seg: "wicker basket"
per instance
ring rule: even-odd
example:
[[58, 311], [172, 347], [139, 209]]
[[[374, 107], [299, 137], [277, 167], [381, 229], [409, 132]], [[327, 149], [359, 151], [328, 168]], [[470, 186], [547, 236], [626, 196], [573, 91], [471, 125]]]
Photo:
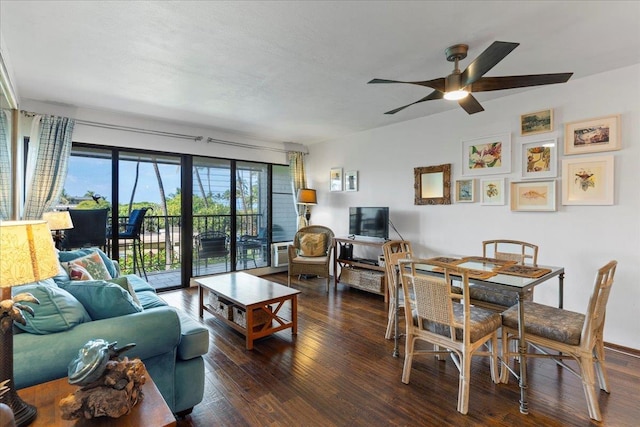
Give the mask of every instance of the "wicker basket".
[[230, 302], [218, 297], [219, 296], [213, 293], [210, 293], [209, 298], [208, 306], [212, 311], [221, 316], [229, 320], [232, 320], [233, 315], [231, 310], [232, 306]]
[[[253, 310], [253, 324], [254, 328], [263, 326], [263, 325], [271, 320], [271, 316], [261, 308], [257, 308]], [[233, 322], [243, 327], [243, 328], [247, 328], [246, 311], [236, 306], [232, 307], [232, 308], [232, 318]], [[272, 309], [269, 307], [270, 311]]]
[[341, 270], [340, 281], [341, 282], [360, 289], [381, 294], [385, 291], [385, 274], [382, 272], [371, 270], [348, 267]]

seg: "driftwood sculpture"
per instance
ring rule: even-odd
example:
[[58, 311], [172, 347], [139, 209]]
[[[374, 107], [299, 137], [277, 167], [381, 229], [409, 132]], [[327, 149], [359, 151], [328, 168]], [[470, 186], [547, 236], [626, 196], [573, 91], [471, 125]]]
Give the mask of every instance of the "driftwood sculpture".
[[61, 400], [59, 404], [61, 409], [63, 419], [69, 420], [83, 417], [87, 419], [105, 416], [117, 418], [130, 412], [133, 407], [144, 397], [141, 388], [146, 381], [144, 365], [140, 359], [129, 360], [126, 356], [121, 360], [117, 359], [120, 353], [132, 347], [131, 344], [119, 350], [115, 348], [115, 343], [110, 344], [103, 340], [93, 340], [88, 343], [79, 351], [78, 358], [71, 362], [69, 366], [69, 383], [77, 384], [82, 387]]

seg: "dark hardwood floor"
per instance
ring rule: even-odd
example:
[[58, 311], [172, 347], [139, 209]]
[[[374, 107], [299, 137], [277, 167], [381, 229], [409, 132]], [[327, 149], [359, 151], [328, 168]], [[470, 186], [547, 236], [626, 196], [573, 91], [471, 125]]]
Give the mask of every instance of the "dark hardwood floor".
[[[339, 285], [337, 293], [326, 294], [323, 279], [294, 281], [293, 286], [302, 291], [299, 297], [298, 335], [293, 338], [289, 329], [257, 341], [253, 351], [246, 351], [244, 337], [206, 313], [204, 323], [210, 332], [210, 349], [204, 359], [206, 374], [204, 399], [188, 417], [179, 421], [178, 426], [408, 426], [479, 425], [506, 426], [640, 426], [640, 358], [607, 349], [606, 354], [611, 393], [598, 392], [604, 421], [600, 423], [590, 420], [580, 379], [558, 367], [551, 360], [529, 360], [529, 415], [519, 413], [519, 391], [516, 381], [511, 379], [509, 384], [493, 384], [490, 378], [488, 359], [480, 357], [473, 358], [469, 412], [466, 416], [457, 412], [458, 372], [449, 358], [444, 363], [429, 356], [415, 359], [409, 386], [401, 382], [404, 348], [399, 359], [392, 357], [393, 341], [384, 340], [387, 309], [382, 297]], [[183, 308], [197, 317], [197, 288], [162, 293], [162, 297], [172, 305]], [[264, 277], [286, 285], [285, 273]]]

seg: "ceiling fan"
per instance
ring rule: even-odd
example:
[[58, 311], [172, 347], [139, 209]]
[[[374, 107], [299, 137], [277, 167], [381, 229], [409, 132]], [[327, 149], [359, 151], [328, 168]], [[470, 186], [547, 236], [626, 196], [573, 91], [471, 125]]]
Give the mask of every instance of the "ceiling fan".
[[573, 73], [563, 73], [493, 77], [482, 77], [486, 73], [502, 60], [520, 44], [518, 43], [496, 41], [479, 55], [462, 73], [458, 66], [459, 61], [467, 57], [468, 45], [462, 44], [453, 45], [445, 50], [447, 61], [455, 63], [453, 72], [447, 77], [424, 81], [401, 81], [381, 79], [373, 79], [367, 83], [403, 83], [423, 86], [435, 89], [430, 94], [417, 101], [384, 113], [387, 114], [394, 114], [412, 105], [431, 100], [442, 99], [457, 100], [459, 104], [468, 114], [474, 114], [485, 110], [471, 93], [475, 92], [490, 91], [562, 83], [567, 82]]

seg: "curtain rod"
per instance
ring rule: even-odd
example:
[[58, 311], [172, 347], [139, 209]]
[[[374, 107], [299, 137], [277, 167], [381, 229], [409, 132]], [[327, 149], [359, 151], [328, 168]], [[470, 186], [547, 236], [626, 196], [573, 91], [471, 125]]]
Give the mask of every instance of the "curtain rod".
[[[198, 141], [204, 140], [204, 136], [199, 136], [160, 131], [134, 127], [110, 124], [86, 120], [76, 119], [76, 123], [88, 126], [95, 127], [139, 133], [146, 134]], [[282, 149], [270, 147], [265, 147], [252, 144], [230, 141], [209, 137], [207, 137], [206, 142], [232, 146], [242, 148], [272, 151], [282, 153], [286, 153], [291, 150]], [[21, 113], [28, 116], [32, 116], [41, 113], [37, 113], [21, 110]]]

